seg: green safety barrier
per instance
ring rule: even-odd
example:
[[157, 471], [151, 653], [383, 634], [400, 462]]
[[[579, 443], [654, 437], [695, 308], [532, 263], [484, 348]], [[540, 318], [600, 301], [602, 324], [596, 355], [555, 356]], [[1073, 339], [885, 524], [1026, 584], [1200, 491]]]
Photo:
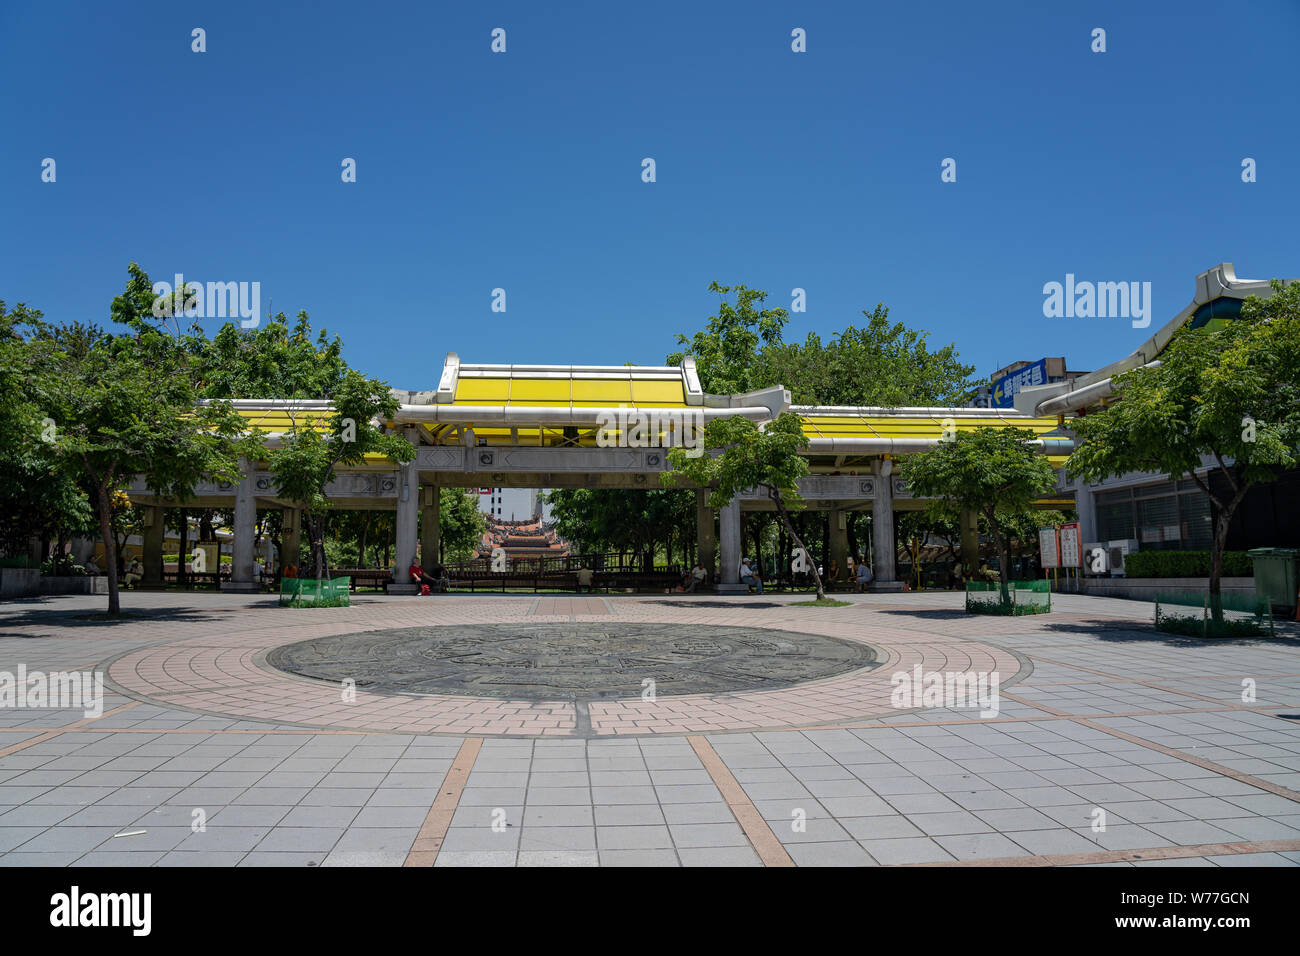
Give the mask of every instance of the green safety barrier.
[[280, 606], [295, 606], [304, 607], [328, 605], [333, 606], [350, 606], [349, 598], [351, 578], [346, 576], [329, 579], [301, 578], [281, 578], [279, 601]]
[[1003, 603], [1001, 584], [996, 581], [967, 581], [965, 602], [967, 611], [993, 610], [1000, 607], [1010, 614], [1047, 612], [1051, 610], [1051, 589], [1049, 581], [1045, 580], [1012, 580], [1008, 582], [1007, 592], [1010, 604]]
[[[1193, 593], [1157, 593], [1155, 597], [1154, 623], [1158, 630], [1190, 636], [1249, 636], [1275, 633], [1272, 611], [1268, 599], [1257, 594], [1228, 593], [1219, 595], [1219, 607], [1224, 613], [1216, 620], [1209, 592]], [[1169, 608], [1189, 609], [1190, 613], [1170, 613]]]

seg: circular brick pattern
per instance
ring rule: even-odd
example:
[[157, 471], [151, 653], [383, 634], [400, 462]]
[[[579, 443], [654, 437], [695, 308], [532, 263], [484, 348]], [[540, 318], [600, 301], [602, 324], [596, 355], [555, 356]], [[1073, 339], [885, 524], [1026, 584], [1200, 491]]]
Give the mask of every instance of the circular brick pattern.
[[[168, 708], [264, 724], [335, 730], [425, 734], [587, 737], [720, 732], [831, 725], [898, 715], [892, 678], [898, 671], [999, 672], [1006, 688], [1031, 668], [1011, 651], [982, 643], [975, 634], [962, 638], [932, 633], [923, 620], [846, 608], [827, 611], [783, 606], [759, 609], [705, 602], [694, 605], [631, 600], [582, 604], [507, 600], [413, 601], [288, 612], [253, 610], [230, 612], [153, 632], [160, 641], [122, 653], [105, 663], [109, 685], [121, 693]], [[436, 694], [384, 693], [359, 686], [344, 694], [338, 682], [303, 677], [270, 667], [266, 658], [286, 645], [372, 631], [501, 625], [516, 629], [548, 623], [563, 624], [570, 628], [602, 628], [614, 624], [734, 628], [755, 637], [788, 632], [847, 641], [864, 649], [876, 666], [860, 666], [838, 675], [773, 687], [701, 694], [669, 694], [660, 687], [654, 699], [642, 698], [640, 686], [626, 696], [584, 700], [556, 695], [549, 699], [472, 696], [465, 691]], [[1024, 619], [996, 619], [997, 629], [1035, 626]], [[988, 618], [966, 625], [991, 634]]]
[[520, 700], [597, 700], [649, 696], [668, 696], [773, 690], [877, 665], [875, 653], [869, 645], [829, 636], [759, 628], [643, 622], [558, 623], [550, 622], [421, 627], [325, 636], [278, 647], [267, 653], [267, 664], [284, 671], [337, 684], [349, 679], [369, 692], [415, 695], [445, 694]]

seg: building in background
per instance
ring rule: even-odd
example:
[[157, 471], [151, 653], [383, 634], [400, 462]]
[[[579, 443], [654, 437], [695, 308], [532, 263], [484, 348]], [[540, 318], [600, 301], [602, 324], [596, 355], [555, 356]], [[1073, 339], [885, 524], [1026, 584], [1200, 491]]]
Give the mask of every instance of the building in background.
[[504, 550], [508, 564], [512, 566], [520, 561], [566, 557], [570, 552], [569, 544], [550, 525], [539, 517], [523, 520], [490, 520], [477, 548], [477, 557], [489, 559], [497, 548]]
[[500, 488], [479, 488], [479, 510], [495, 521], [522, 521], [535, 519], [550, 520], [550, 506], [541, 502], [541, 495], [544, 489]]

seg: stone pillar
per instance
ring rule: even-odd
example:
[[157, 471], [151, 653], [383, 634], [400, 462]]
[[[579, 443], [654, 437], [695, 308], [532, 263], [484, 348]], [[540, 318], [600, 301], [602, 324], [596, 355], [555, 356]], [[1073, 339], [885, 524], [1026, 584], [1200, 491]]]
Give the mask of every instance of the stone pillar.
[[144, 519], [145, 525], [143, 532], [143, 576], [141, 582], [143, 586], [159, 587], [163, 586], [163, 556], [165, 531], [164, 510], [161, 506], [150, 506], [145, 509]]
[[[848, 513], [841, 508], [833, 507], [829, 512], [830, 545], [829, 556], [839, 570], [841, 577], [845, 574], [847, 566], [848, 548], [847, 523]], [[830, 564], [826, 564], [826, 574], [830, 574]]]
[[902, 582], [897, 582], [895, 570], [896, 558], [892, 484], [892, 461], [886, 459], [876, 463], [874, 470], [877, 476], [876, 493], [873, 505], [872, 526], [873, 530], [872, 567], [874, 577], [872, 590], [902, 590]]
[[283, 510], [281, 538], [283, 553], [278, 556], [281, 568], [291, 564], [298, 565], [300, 551], [303, 514], [299, 509], [289, 508]]
[[741, 531], [740, 503], [738, 499], [733, 499], [726, 506], [719, 510], [720, 572], [716, 588], [719, 593], [748, 593], [748, 586], [739, 582]]
[[696, 491], [696, 506], [698, 549], [698, 556], [702, 567], [709, 572], [711, 579], [716, 573], [717, 551], [717, 541], [714, 512], [707, 502], [709, 491], [701, 489]]
[[1093, 487], [1079, 479], [1075, 484], [1075, 499], [1082, 540], [1081, 545], [1091, 544], [1097, 541], [1097, 526], [1094, 493]]
[[253, 466], [246, 458], [240, 457], [242, 477], [236, 489], [234, 516], [232, 555], [232, 571], [230, 580], [222, 583], [222, 590], [240, 592], [256, 592], [259, 586], [253, 576], [255, 530], [256, 522], [256, 500], [254, 494]]
[[431, 571], [439, 562], [440, 522], [440, 488], [436, 486], [424, 486], [419, 490], [422, 498], [420, 522], [421, 530], [421, 565]]
[[967, 580], [978, 570], [979, 564], [978, 529], [978, 516], [975, 511], [967, 509], [960, 512], [960, 544], [961, 560]]
[[395, 583], [389, 586], [389, 593], [404, 594], [418, 594], [418, 585], [410, 580], [409, 566], [416, 562], [417, 552], [419, 506], [420, 502], [418, 477], [414, 460], [399, 467], [397, 483], [398, 495], [396, 518], [396, 556]]

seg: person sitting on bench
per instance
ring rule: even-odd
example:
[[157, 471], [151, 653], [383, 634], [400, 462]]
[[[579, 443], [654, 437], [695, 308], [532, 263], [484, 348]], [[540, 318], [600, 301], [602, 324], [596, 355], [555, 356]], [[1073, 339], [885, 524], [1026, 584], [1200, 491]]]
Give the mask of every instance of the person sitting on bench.
[[133, 558], [124, 575], [124, 583], [127, 588], [134, 588], [143, 577], [143, 568], [139, 558]]
[[857, 566], [856, 584], [855, 588], [858, 593], [864, 592], [873, 579], [873, 575], [870, 566], [859, 559]]
[[578, 593], [582, 593], [584, 589], [589, 593], [591, 592], [594, 574], [591, 569], [584, 566], [577, 572], [576, 580]]
[[688, 582], [686, 589], [686, 593], [694, 593], [699, 586], [702, 585], [707, 578], [707, 573], [698, 561], [689, 573]]
[[413, 583], [429, 585], [431, 590], [436, 589], [440, 584], [436, 578], [429, 574], [417, 563], [412, 563], [408, 570]]

